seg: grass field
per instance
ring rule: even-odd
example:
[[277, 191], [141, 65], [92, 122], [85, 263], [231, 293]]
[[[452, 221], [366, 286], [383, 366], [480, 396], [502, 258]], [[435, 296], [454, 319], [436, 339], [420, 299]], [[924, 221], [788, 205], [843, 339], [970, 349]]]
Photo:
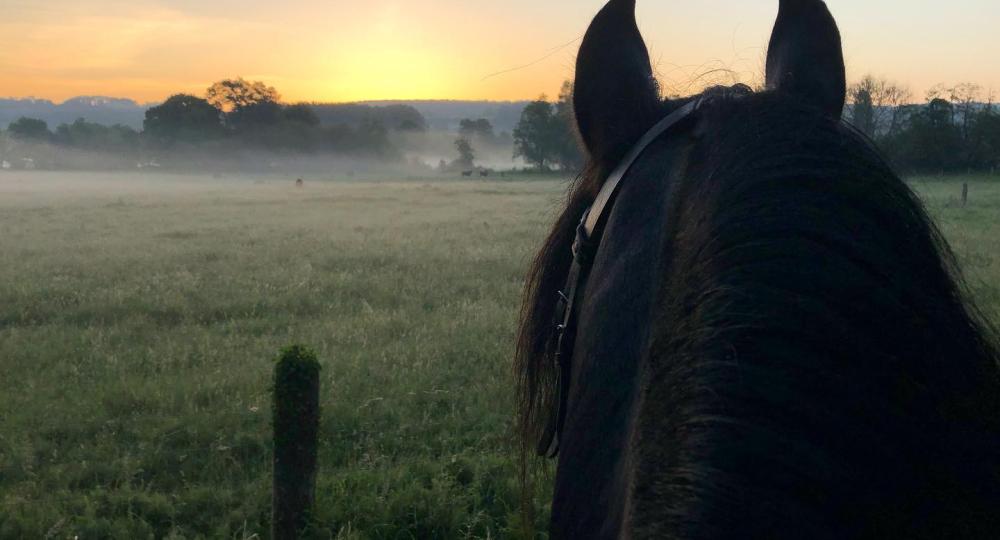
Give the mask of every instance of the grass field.
[[[269, 388], [273, 357], [287, 343], [304, 343], [317, 350], [323, 363], [320, 466], [317, 521], [328, 538], [503, 538], [517, 530], [519, 495], [509, 434], [512, 408], [509, 360], [523, 272], [566, 188], [552, 180], [475, 181], [313, 182], [297, 191], [288, 179], [34, 174], [0, 174], [0, 538], [266, 538], [269, 509]], [[1000, 181], [971, 178], [969, 206], [960, 208], [961, 180], [913, 179], [967, 267], [973, 292], [992, 316], [1000, 318]]]

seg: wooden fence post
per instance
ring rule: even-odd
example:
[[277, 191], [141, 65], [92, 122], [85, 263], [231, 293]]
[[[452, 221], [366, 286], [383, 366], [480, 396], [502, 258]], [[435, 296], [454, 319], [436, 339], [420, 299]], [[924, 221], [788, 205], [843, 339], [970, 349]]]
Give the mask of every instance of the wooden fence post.
[[309, 522], [314, 503], [317, 462], [317, 445], [319, 422], [319, 376], [320, 366], [315, 354], [307, 348], [300, 346], [293, 346], [283, 350], [275, 367], [273, 395], [273, 437], [272, 538], [276, 540], [296, 540]]
[[968, 181], [963, 183], [961, 204], [964, 209], [967, 204], [968, 200], [969, 188]]

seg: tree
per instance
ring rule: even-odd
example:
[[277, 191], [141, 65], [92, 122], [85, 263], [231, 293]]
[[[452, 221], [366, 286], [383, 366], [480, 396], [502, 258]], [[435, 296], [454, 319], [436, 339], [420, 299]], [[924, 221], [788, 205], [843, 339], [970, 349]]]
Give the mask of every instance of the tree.
[[971, 142], [971, 133], [981, 95], [981, 87], [973, 83], [961, 83], [947, 90], [950, 102], [955, 106], [956, 113], [959, 119], [963, 137], [966, 142]]
[[955, 122], [955, 110], [953, 104], [942, 98], [934, 98], [924, 106], [917, 107], [911, 115], [907, 126], [899, 132], [897, 136], [887, 142], [896, 163], [911, 170], [931, 172], [941, 172], [955, 170], [964, 165], [963, 152], [963, 141], [961, 129]]
[[411, 132], [423, 132], [427, 130], [426, 125], [418, 123], [410, 119], [405, 119], [400, 122], [398, 126], [398, 131]]
[[281, 124], [286, 118], [284, 109], [279, 103], [270, 100], [245, 106], [226, 114], [227, 124], [237, 131], [259, 130], [263, 128], [272, 127]]
[[905, 87], [888, 80], [867, 75], [858, 82], [850, 86], [848, 90], [848, 97], [851, 104], [850, 116], [854, 125], [865, 134], [874, 139], [884, 136], [894, 135], [902, 125], [904, 110], [903, 106], [909, 102], [912, 96], [911, 92]]
[[491, 140], [495, 138], [494, 130], [492, 124], [486, 119], [464, 119], [460, 121], [459, 134], [462, 137], [470, 140], [476, 138], [484, 140]]
[[571, 82], [567, 82], [562, 85], [559, 101], [554, 104], [547, 101], [544, 96], [526, 106], [513, 133], [515, 157], [522, 157], [536, 168], [544, 170], [553, 164], [559, 165], [563, 170], [576, 170], [583, 166], [584, 158], [575, 135], [575, 124], [572, 105], [573, 86]]
[[383, 107], [375, 107], [374, 109], [381, 114], [382, 121], [393, 129], [398, 131], [409, 132], [426, 132], [428, 128], [427, 122], [424, 116], [415, 108], [409, 105], [392, 105]]
[[988, 105], [977, 114], [974, 124], [972, 140], [977, 144], [973, 149], [973, 153], [976, 164], [985, 170], [995, 171], [1000, 164], [1000, 115], [992, 106]]
[[13, 138], [18, 139], [32, 141], [47, 141], [51, 138], [51, 134], [45, 121], [32, 118], [22, 117], [8, 125], [8, 131]]
[[146, 135], [157, 144], [170, 145], [180, 142], [196, 143], [216, 138], [222, 135], [222, 112], [206, 100], [188, 94], [177, 94], [169, 98], [162, 104], [146, 111], [143, 126]]
[[556, 146], [553, 135], [555, 123], [554, 108], [543, 95], [537, 100], [527, 105], [523, 111], [520, 119], [513, 132], [514, 144], [514, 157], [523, 157], [525, 161], [539, 169], [546, 170], [556, 154]]
[[572, 81], [565, 81], [562, 86], [558, 102], [555, 107], [555, 120], [558, 125], [554, 127], [556, 160], [564, 170], [576, 171], [582, 168], [585, 159], [576, 135], [576, 123], [573, 108], [573, 97], [574, 85]]
[[864, 87], [852, 87], [850, 92], [853, 103], [852, 112], [852, 124], [859, 130], [870, 138], [874, 138], [876, 134], [875, 113], [871, 90]]
[[456, 162], [457, 165], [463, 168], [471, 168], [474, 166], [475, 152], [470, 142], [464, 138], [459, 138], [455, 140], [455, 147], [459, 154], [459, 158]]
[[297, 104], [288, 106], [284, 110], [284, 116], [286, 121], [312, 127], [318, 127], [320, 124], [320, 119], [312, 107], [306, 104]]
[[259, 81], [247, 81], [242, 78], [223, 80], [215, 83], [206, 91], [207, 102], [226, 113], [238, 112], [247, 108], [264, 103], [276, 103], [280, 100], [280, 96], [276, 90]]
[[364, 119], [361, 124], [354, 133], [353, 140], [353, 149], [360, 151], [361, 153], [372, 154], [384, 158], [389, 156], [394, 153], [394, 149], [388, 138], [388, 130], [382, 120], [374, 116], [369, 116]]
[[88, 122], [81, 118], [70, 124], [61, 124], [57, 128], [52, 140], [57, 144], [86, 150], [130, 154], [138, 150], [139, 146], [139, 133], [130, 127], [118, 124], [111, 126]]

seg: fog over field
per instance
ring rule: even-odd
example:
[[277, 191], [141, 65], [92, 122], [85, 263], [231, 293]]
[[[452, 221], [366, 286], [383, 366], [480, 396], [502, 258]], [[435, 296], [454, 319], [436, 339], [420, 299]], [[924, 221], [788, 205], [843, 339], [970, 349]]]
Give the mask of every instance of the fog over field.
[[[515, 157], [513, 132], [527, 102], [456, 101], [278, 104], [276, 91], [270, 87], [271, 96], [240, 111], [228, 110], [223, 102], [214, 107], [196, 96], [175, 95], [164, 103], [140, 105], [128, 100], [82, 96], [58, 105], [44, 100], [0, 100], [0, 160], [13, 169], [78, 170], [125, 170], [149, 168], [183, 172], [378, 174], [425, 174], [433, 169], [455, 173], [458, 169], [510, 170], [528, 165]], [[455, 148], [459, 137], [471, 143], [471, 162]], [[481, 122], [478, 132], [465, 131], [464, 123]], [[245, 88], [252, 84], [241, 80]]]
[[5, 374], [0, 386], [0, 538], [42, 537], [59, 522], [59, 537], [252, 537], [266, 532], [269, 503], [270, 373], [277, 350], [291, 343], [304, 343], [318, 351], [322, 364], [322, 419], [317, 523], [342, 538], [393, 537], [498, 538], [514, 530], [519, 506], [515, 461], [508, 445], [511, 413], [510, 346], [524, 268], [566, 187], [562, 181], [449, 181], [329, 178], [295, 187], [290, 177], [261, 175], [228, 176], [49, 172], [0, 173], [0, 349]]
[[[453, 165], [458, 156], [455, 147], [456, 134], [448, 132], [431, 131], [411, 134], [393, 133], [390, 138], [399, 152], [384, 156], [351, 155], [326, 152], [300, 152], [276, 151], [253, 147], [227, 148], [224, 153], [210, 147], [184, 148], [127, 154], [65, 147], [51, 144], [17, 141], [7, 153], [0, 152], [0, 159], [14, 169], [24, 169], [29, 160], [33, 169], [56, 171], [105, 171], [170, 172], [184, 174], [212, 174], [217, 173], [299, 175], [385, 177], [425, 176], [444, 172], [453, 176], [465, 167]], [[524, 160], [513, 158], [513, 143], [508, 139], [495, 141], [473, 140], [475, 155], [474, 168], [498, 171], [526, 168]], [[444, 171], [440, 168], [443, 161], [447, 166]]]
[[[448, 131], [430, 131], [423, 133], [405, 133], [395, 134], [393, 138], [403, 150], [409, 162], [438, 168], [441, 161], [448, 163], [454, 160], [456, 156], [455, 142], [456, 134]], [[471, 141], [475, 154], [475, 166], [495, 170], [505, 170], [525, 168], [527, 164], [521, 158], [514, 158], [514, 145], [508, 134], [506, 138], [496, 137], [492, 139], [475, 138]]]
[[[441, 177], [324, 175], [308, 178], [301, 189], [288, 174], [63, 173], [38, 171], [0, 171], [0, 359], [0, 538], [195, 538], [258, 538], [267, 534], [270, 504], [270, 394], [272, 362], [281, 347], [298, 342], [316, 349], [323, 367], [316, 526], [334, 538], [507, 538], [521, 530], [516, 455], [511, 446], [512, 388], [510, 360], [524, 271], [564, 198], [568, 180], [534, 176], [468, 180]], [[1000, 184], [988, 177], [911, 179], [956, 250], [975, 297], [995, 321], [1000, 319]], [[537, 520], [528, 527], [540, 533], [546, 528], [547, 486], [540, 485], [532, 500]], [[969, 205], [959, 204], [963, 181], [969, 183]]]

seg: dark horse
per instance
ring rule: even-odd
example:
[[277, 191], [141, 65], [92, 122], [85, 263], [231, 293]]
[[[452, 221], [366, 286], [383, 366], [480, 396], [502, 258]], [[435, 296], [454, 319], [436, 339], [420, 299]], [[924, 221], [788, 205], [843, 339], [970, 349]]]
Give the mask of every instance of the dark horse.
[[[693, 99], [661, 99], [634, 16], [634, 0], [611, 0], [593, 21], [578, 55], [574, 101], [577, 128], [590, 160], [529, 273], [516, 357], [524, 451], [532, 453], [561, 407], [559, 373], [568, 374], [550, 530], [554, 538], [1000, 538], [1000, 365], [994, 333], [967, 297], [953, 255], [916, 196], [863, 138], [839, 121], [845, 102], [845, 73], [839, 30], [821, 0], [782, 0], [768, 53], [766, 90], [754, 93], [744, 86], [711, 89]], [[599, 243], [575, 310], [575, 335], [565, 372], [557, 363], [556, 300], [569, 272], [578, 222], [622, 158], [653, 125], [696, 100], [699, 108], [647, 146], [625, 177], [594, 241]]]

